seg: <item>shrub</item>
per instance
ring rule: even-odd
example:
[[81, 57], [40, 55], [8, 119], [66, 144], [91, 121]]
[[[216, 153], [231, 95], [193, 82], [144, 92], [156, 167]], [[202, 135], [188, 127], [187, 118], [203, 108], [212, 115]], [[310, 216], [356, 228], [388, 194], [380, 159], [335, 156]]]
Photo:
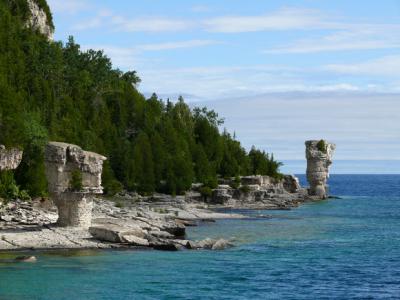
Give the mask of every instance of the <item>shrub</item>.
[[327, 146], [326, 142], [322, 139], [317, 143], [317, 149], [322, 152], [325, 153], [327, 153]]
[[75, 170], [71, 172], [71, 174], [70, 187], [72, 191], [80, 191], [83, 189], [82, 178], [82, 174], [80, 170]]
[[25, 190], [21, 190], [19, 193], [18, 198], [22, 200], [23, 201], [27, 201], [31, 200], [31, 198], [27, 191]]
[[0, 197], [1, 197], [7, 200], [14, 199], [18, 198], [19, 193], [19, 189], [14, 179], [13, 173], [10, 171], [2, 171], [0, 174]]
[[201, 194], [204, 200], [207, 200], [208, 197], [211, 197], [212, 193], [212, 189], [211, 188], [207, 186], [204, 186], [200, 188], [199, 191]]
[[3, 171], [1, 172], [0, 173], [0, 198], [4, 198], [5, 200], [9, 200], [20, 199], [24, 201], [30, 200], [31, 198], [28, 193], [28, 192], [24, 190], [20, 190], [15, 181], [13, 172], [11, 171]]
[[239, 188], [242, 193], [247, 194], [250, 192], [250, 189], [248, 185], [244, 185]]
[[230, 187], [234, 189], [238, 189], [240, 187], [241, 181], [241, 180], [239, 176], [236, 176], [234, 180], [232, 182], [231, 180]]
[[123, 186], [118, 180], [114, 179], [113, 179], [106, 183], [104, 192], [109, 196], [113, 196], [122, 191], [123, 190]]

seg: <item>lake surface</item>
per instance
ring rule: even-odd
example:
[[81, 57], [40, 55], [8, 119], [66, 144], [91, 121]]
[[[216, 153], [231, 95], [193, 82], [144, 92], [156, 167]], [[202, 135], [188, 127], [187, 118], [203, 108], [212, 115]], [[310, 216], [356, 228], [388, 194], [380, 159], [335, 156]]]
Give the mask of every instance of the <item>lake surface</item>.
[[170, 252], [148, 251], [106, 251], [102, 252], [84, 251], [76, 253], [52, 254], [40, 253], [36, 264], [0, 264], [0, 299], [192, 299], [384, 299], [400, 297], [400, 175], [333, 175], [330, 179], [331, 193], [342, 198], [316, 203], [306, 204], [290, 211], [243, 211], [251, 216], [265, 216], [255, 220], [224, 220], [189, 229], [189, 238], [200, 239], [207, 237], [233, 238], [237, 246], [231, 249], [222, 251], [190, 251]]

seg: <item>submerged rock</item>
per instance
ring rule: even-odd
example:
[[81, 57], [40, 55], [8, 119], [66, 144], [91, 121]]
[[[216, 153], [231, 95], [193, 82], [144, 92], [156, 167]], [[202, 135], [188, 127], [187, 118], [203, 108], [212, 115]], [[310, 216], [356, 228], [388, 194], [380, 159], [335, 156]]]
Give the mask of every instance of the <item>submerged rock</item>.
[[37, 258], [34, 256], [19, 256], [15, 258], [15, 261], [20, 262], [27, 262], [32, 263], [37, 262]]
[[225, 249], [233, 246], [229, 241], [222, 239], [220, 239], [216, 241], [213, 245], [211, 249], [214, 250], [223, 250]]
[[218, 240], [207, 238], [207, 239], [200, 241], [197, 243], [197, 247], [199, 248], [213, 250], [222, 250], [233, 246], [233, 244], [228, 241], [224, 239], [218, 239]]

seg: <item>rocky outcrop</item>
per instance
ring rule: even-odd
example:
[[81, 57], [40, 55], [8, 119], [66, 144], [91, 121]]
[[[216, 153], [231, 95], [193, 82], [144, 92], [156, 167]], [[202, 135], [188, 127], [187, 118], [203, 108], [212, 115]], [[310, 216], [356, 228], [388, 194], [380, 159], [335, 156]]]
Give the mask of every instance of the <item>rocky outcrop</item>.
[[299, 184], [299, 179], [293, 175], [284, 175], [283, 180], [282, 178], [282, 183], [284, 190], [290, 193], [296, 193], [300, 191], [301, 189], [300, 182]]
[[222, 206], [227, 206], [237, 208], [260, 209], [284, 209], [296, 206], [300, 203], [307, 200], [306, 190], [300, 186], [298, 178], [292, 175], [285, 175], [281, 178], [274, 178], [267, 176], [256, 175], [254, 176], [248, 176], [240, 177], [240, 183], [235, 178], [219, 180], [220, 185], [214, 190], [208, 202], [213, 205]]
[[22, 159], [23, 151], [16, 148], [9, 149], [7, 150], [4, 145], [0, 145], [0, 171], [7, 170], [11, 170], [16, 169], [19, 165]]
[[327, 180], [329, 177], [329, 167], [332, 163], [332, 157], [336, 147], [336, 145], [323, 140], [318, 141], [316, 140], [305, 141], [306, 148], [307, 170], [306, 172], [308, 181], [310, 186], [309, 191], [309, 195], [315, 197], [319, 199], [325, 199], [328, 195]]
[[[103, 156], [95, 153], [82, 150], [79, 146], [63, 143], [55, 142], [51, 142], [46, 146], [45, 153], [46, 177], [47, 177], [49, 193], [58, 209], [59, 217], [57, 223], [61, 226], [71, 226], [87, 228], [91, 225], [91, 221], [93, 202], [92, 197], [96, 194], [100, 194], [104, 191], [101, 185], [101, 178], [103, 161], [107, 159]], [[79, 188], [73, 186], [74, 184], [79, 186]], [[77, 179], [81, 182], [76, 183]]]
[[[142, 203], [132, 202], [127, 198], [123, 207], [117, 207], [113, 201], [98, 199], [93, 200], [94, 207], [92, 224], [89, 230], [77, 227], [65, 227], [53, 226], [57, 218], [57, 210], [50, 201], [37, 199], [27, 202], [18, 201], [7, 204], [0, 208], [0, 250], [40, 249], [111, 248], [141, 248], [146, 247], [161, 250], [200, 249], [210, 249], [215, 250], [233, 246], [229, 241], [217, 240], [192, 241], [184, 239], [185, 231], [185, 225], [190, 219], [193, 225], [211, 218], [230, 218], [245, 217], [239, 215], [218, 213], [196, 208], [197, 205], [183, 207], [179, 200], [174, 207], [169, 199], [158, 203], [150, 202]], [[169, 203], [162, 211], [156, 212], [159, 205], [164, 205], [164, 201]], [[167, 209], [174, 212], [167, 214]]]
[[52, 27], [50, 26], [49, 21], [46, 14], [44, 10], [40, 8], [38, 4], [33, 0], [27, 0], [28, 5], [30, 12], [30, 16], [28, 20], [28, 26], [34, 29], [34, 30], [38, 30], [41, 34], [45, 35], [49, 40], [53, 40], [53, 35], [54, 31]]
[[212, 191], [211, 202], [215, 204], [222, 204], [226, 203], [230, 200], [232, 199], [232, 194], [230, 186], [228, 186], [220, 185], [220, 186]]

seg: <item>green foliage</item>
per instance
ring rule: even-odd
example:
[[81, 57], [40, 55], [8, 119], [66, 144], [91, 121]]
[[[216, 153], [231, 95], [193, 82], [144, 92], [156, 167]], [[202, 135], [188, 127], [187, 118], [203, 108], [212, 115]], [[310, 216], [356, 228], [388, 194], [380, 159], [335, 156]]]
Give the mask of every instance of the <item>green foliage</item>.
[[13, 174], [11, 171], [3, 171], [1, 172], [0, 173], [0, 197], [6, 199], [14, 199], [18, 198], [19, 193], [19, 189], [14, 179]]
[[250, 189], [248, 185], [243, 185], [238, 189], [244, 194], [248, 194], [250, 191]]
[[[226, 131], [220, 132], [219, 128], [224, 122], [215, 111], [204, 108], [190, 108], [181, 96], [177, 101], [164, 101], [154, 94], [147, 100], [137, 89], [140, 79], [135, 71], [122, 72], [113, 68], [110, 60], [102, 51], [88, 50], [83, 52], [71, 36], [65, 44], [58, 42], [48, 42], [45, 37], [29, 30], [24, 25], [28, 12], [25, 0], [7, 0], [0, 3], [0, 143], [9, 146], [21, 146], [24, 150], [23, 160], [16, 172], [16, 182], [32, 196], [45, 196], [47, 192], [43, 155], [44, 145], [50, 140], [60, 141], [77, 144], [88, 150], [103, 154], [108, 158], [104, 166], [103, 183], [107, 194], [112, 195], [124, 189], [133, 190], [146, 195], [156, 192], [166, 192], [174, 195], [183, 193], [190, 188], [193, 182], [200, 182], [211, 189], [216, 187], [218, 176], [229, 178], [259, 172], [266, 175], [279, 176], [279, 163], [267, 154], [254, 149], [248, 154], [239, 142]], [[51, 21], [51, 14], [45, 0], [37, 0], [38, 5], [44, 9]], [[80, 186], [74, 184], [74, 189], [80, 190]]]
[[323, 153], [327, 153], [327, 146], [326, 142], [322, 139], [319, 141], [318, 141], [317, 145], [317, 149]]
[[72, 191], [80, 191], [83, 189], [82, 180], [82, 174], [80, 170], [74, 170], [71, 172], [70, 187]]
[[281, 179], [283, 175], [279, 172], [279, 168], [284, 164], [275, 160], [273, 154], [270, 155], [264, 151], [257, 150], [254, 145], [249, 153], [250, 165], [250, 175], [267, 175], [272, 177], [276, 179]]
[[235, 176], [235, 179], [230, 183], [230, 187], [234, 189], [238, 189], [239, 188], [241, 184], [241, 180], [239, 176]]
[[208, 198], [212, 196], [212, 190], [211, 188], [207, 186], [204, 186], [200, 188], [199, 191], [202, 196], [205, 202], [207, 199]]
[[123, 186], [122, 183], [115, 179], [115, 176], [113, 171], [110, 166], [109, 161], [105, 161], [103, 165], [102, 182], [103, 188], [104, 186], [104, 193], [109, 196], [113, 196], [123, 190]]
[[24, 190], [20, 190], [15, 181], [14, 176], [12, 171], [1, 171], [0, 174], [0, 198], [2, 198], [8, 200], [20, 199], [26, 201], [26, 200], [30, 200], [30, 197], [28, 193]]
[[24, 147], [23, 159], [16, 172], [16, 179], [22, 188], [28, 192], [33, 198], [38, 196], [43, 197], [47, 195], [46, 191], [47, 189], [47, 181], [45, 176], [44, 157], [44, 146], [47, 142], [48, 136], [46, 128], [40, 124], [40, 117], [36, 114], [26, 114], [23, 125]]
[[[29, 8], [28, 5], [27, 0], [8, 0], [7, 4], [10, 10], [15, 16], [19, 16], [23, 21], [27, 20], [30, 14]], [[41, 10], [42, 9], [45, 13], [47, 18], [48, 24], [52, 29], [54, 29], [54, 25], [53, 21], [52, 14], [46, 0], [34, 0]]]

